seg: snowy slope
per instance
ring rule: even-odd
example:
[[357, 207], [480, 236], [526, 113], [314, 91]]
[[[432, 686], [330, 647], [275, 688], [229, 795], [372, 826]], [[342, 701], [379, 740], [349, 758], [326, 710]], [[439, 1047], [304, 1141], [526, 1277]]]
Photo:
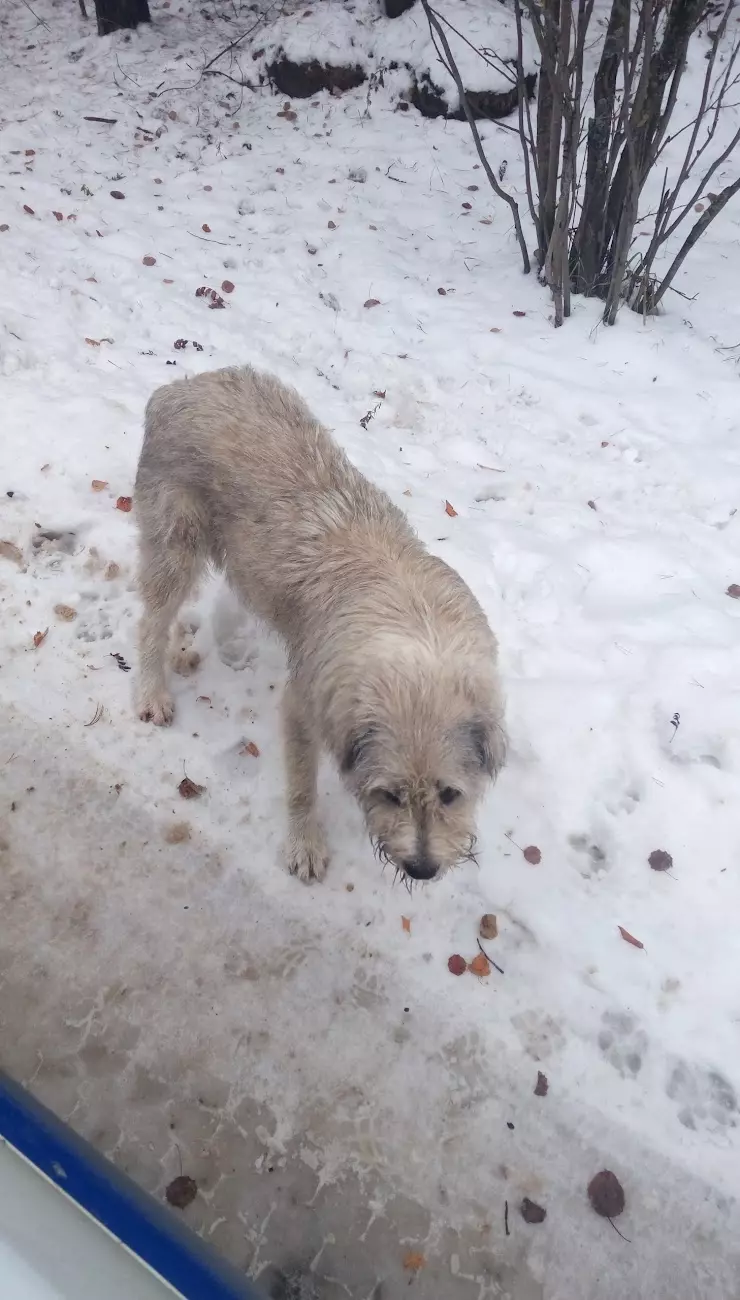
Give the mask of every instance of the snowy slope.
[[[696, 303], [669, 295], [667, 315], [645, 323], [626, 313], [606, 332], [595, 306], [576, 299], [573, 320], [555, 333], [545, 290], [521, 275], [508, 213], [489, 196], [465, 126], [395, 113], [390, 92], [296, 102], [294, 123], [267, 91], [244, 95], [219, 78], [198, 79], [203, 62], [233, 37], [235, 24], [157, 7], [153, 29], [99, 41], [71, 5], [37, 0], [35, 13], [13, 0], [0, 15], [2, 286], [0, 496], [0, 702], [0, 837], [6, 852], [0, 970], [10, 991], [43, 952], [55, 987], [89, 991], [104, 975], [140, 988], [138, 1067], [197, 1040], [223, 1085], [270, 1105], [283, 1146], [310, 1127], [309, 1112], [355, 1082], [378, 1119], [367, 1142], [337, 1138], [317, 1155], [327, 1181], [374, 1161], [407, 1196], [430, 1199], [429, 1255], [445, 1222], [459, 1228], [488, 1205], [496, 1250], [503, 1250], [499, 1150], [482, 1164], [474, 1155], [503, 1132], [512, 1205], [524, 1191], [550, 1208], [547, 1224], [520, 1247], [547, 1300], [593, 1296], [606, 1250], [617, 1286], [628, 1248], [588, 1210], [584, 1184], [601, 1163], [618, 1171], [627, 1191], [632, 1296], [660, 1296], [660, 1210], [649, 1189], [674, 1187], [679, 1222], [703, 1224], [667, 1270], [666, 1296], [726, 1296], [731, 1269], [710, 1237], [711, 1213], [735, 1215], [740, 1147], [740, 974], [735, 921], [740, 905], [740, 603], [725, 593], [740, 577], [739, 372], [719, 347], [740, 340], [738, 209], [727, 208], [678, 284]], [[144, 403], [154, 387], [184, 373], [248, 360], [296, 385], [360, 467], [402, 505], [423, 539], [467, 578], [500, 637], [511, 737], [511, 760], [482, 816], [480, 862], [409, 898], [381, 874], [334, 774], [321, 781], [334, 858], [326, 884], [308, 891], [281, 872], [284, 825], [276, 698], [284, 672], [281, 651], [214, 582], [191, 609], [182, 643], [202, 656], [197, 674], [176, 680], [177, 725], [163, 734], [134, 719], [128, 666], [136, 663], [135, 514], [115, 508], [132, 491]], [[474, 955], [481, 913], [499, 916], [492, 954], [505, 973], [481, 982], [447, 973], [449, 954]], [[514, 139], [503, 127], [483, 126], [490, 159], [520, 185]], [[94, 912], [94, 941], [78, 950], [74, 929], [54, 930], [78, 905]], [[233, 1045], [266, 1018], [272, 1046], [245, 1060]], [[203, 799], [184, 805], [176, 791], [184, 772], [207, 788]], [[224, 310], [211, 310], [195, 290], [227, 282]], [[228, 979], [251, 952], [256, 973], [237, 989]], [[647, 857], [658, 848], [673, 855], [672, 872], [651, 871]], [[38, 843], [50, 846], [48, 872], [29, 867]], [[532, 1099], [538, 1068], [550, 1078], [548, 1098]], [[156, 1030], [141, 1009], [157, 984]], [[12, 1070], [11, 1009], [0, 1048]], [[90, 857], [70, 851], [84, 825]], [[121, 870], [101, 870], [120, 842]], [[281, 953], [281, 978], [269, 975], [270, 953]], [[526, 845], [541, 848], [539, 866], [523, 860]], [[705, 1253], [715, 1257], [716, 1277], [701, 1272]], [[453, 1201], [431, 1203], [441, 1180]]]

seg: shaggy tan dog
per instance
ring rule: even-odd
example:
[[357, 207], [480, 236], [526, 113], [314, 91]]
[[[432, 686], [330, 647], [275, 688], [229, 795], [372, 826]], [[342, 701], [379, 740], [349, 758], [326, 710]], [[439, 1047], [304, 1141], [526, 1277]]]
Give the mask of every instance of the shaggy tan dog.
[[140, 718], [166, 726], [174, 712], [164, 677], [168, 635], [178, 609], [207, 563], [221, 569], [244, 604], [279, 632], [288, 650], [289, 676], [283, 703], [287, 770], [290, 870], [306, 881], [323, 877], [328, 855], [316, 808], [317, 766], [322, 745], [329, 751], [362, 809], [375, 849], [411, 879], [428, 881], [473, 853], [476, 805], [505, 759], [502, 708], [496, 665], [497, 644], [479, 604], [458, 574], [423, 548], [399, 508], [356, 470], [295, 391], [248, 367], [211, 372], [158, 389], [149, 400], [136, 484], [136, 512], [141, 542]]

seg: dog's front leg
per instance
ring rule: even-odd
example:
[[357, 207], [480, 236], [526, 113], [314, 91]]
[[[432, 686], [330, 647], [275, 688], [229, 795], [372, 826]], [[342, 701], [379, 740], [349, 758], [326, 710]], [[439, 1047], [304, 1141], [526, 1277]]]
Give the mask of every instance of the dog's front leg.
[[328, 854], [324, 837], [316, 812], [319, 747], [315, 728], [302, 700], [300, 685], [291, 677], [286, 687], [283, 699], [283, 717], [286, 763], [289, 827], [288, 865], [291, 872], [305, 882], [323, 879], [328, 862]]

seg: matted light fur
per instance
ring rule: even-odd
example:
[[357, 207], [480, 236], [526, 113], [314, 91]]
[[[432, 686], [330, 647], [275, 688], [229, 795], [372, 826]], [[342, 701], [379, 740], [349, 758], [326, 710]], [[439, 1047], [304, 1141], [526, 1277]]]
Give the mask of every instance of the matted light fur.
[[375, 848], [411, 879], [431, 879], [473, 853], [476, 805], [505, 758], [501, 701], [496, 666], [497, 644], [479, 604], [458, 574], [424, 549], [398, 507], [355, 469], [296, 392], [272, 377], [244, 366], [207, 373], [158, 389], [149, 400], [136, 482], [136, 516], [141, 540], [140, 718], [165, 726], [174, 715], [165, 675], [168, 634], [177, 611], [207, 563], [221, 569], [244, 604], [279, 632], [287, 649], [289, 673], [283, 704], [288, 796], [290, 870], [304, 880], [323, 877], [328, 855], [316, 808], [317, 765], [322, 746], [329, 751], [361, 807]]

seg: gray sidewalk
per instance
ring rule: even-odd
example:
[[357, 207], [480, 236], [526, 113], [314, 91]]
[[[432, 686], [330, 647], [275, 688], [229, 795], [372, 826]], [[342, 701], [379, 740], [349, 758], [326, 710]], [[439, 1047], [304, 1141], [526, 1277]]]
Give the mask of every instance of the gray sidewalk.
[[[197, 1179], [200, 1194], [183, 1214], [214, 1246], [285, 1300], [309, 1298], [274, 1287], [279, 1270], [310, 1271], [320, 1300], [398, 1300], [409, 1293], [422, 1300], [727, 1300], [740, 1293], [740, 1214], [737, 1206], [643, 1148], [597, 1112], [579, 1113], [553, 1096], [509, 1130], [510, 1097], [522, 1094], [518, 1064], [465, 1035], [457, 1042], [438, 1037], [433, 1005], [419, 1010], [413, 1034], [400, 1028], [388, 1042], [387, 1018], [371, 1014], [393, 991], [393, 971], [360, 978], [355, 937], [345, 939], [354, 978], [345, 988], [327, 985], [321, 945], [338, 937], [311, 934], [311, 908], [270, 916], [276, 904], [221, 860], [218, 845], [183, 844], [175, 860], [164, 852], [155, 813], [89, 767], [85, 751], [62, 732], [44, 732], [10, 708], [0, 726], [2, 781], [0, 796], [0, 1064], [157, 1197], [181, 1170]], [[629, 1204], [618, 1224], [628, 1243], [587, 1207], [583, 1188], [611, 1151], [630, 1172]], [[538, 1186], [549, 1211], [543, 1226], [526, 1226], [517, 1211], [523, 1192], [536, 1199]], [[404, 1095], [404, 1079], [428, 1079], [424, 1096]], [[276, 954], [263, 937], [280, 925], [284, 948]], [[504, 1202], [509, 1201], [510, 1236], [505, 1236]]]

